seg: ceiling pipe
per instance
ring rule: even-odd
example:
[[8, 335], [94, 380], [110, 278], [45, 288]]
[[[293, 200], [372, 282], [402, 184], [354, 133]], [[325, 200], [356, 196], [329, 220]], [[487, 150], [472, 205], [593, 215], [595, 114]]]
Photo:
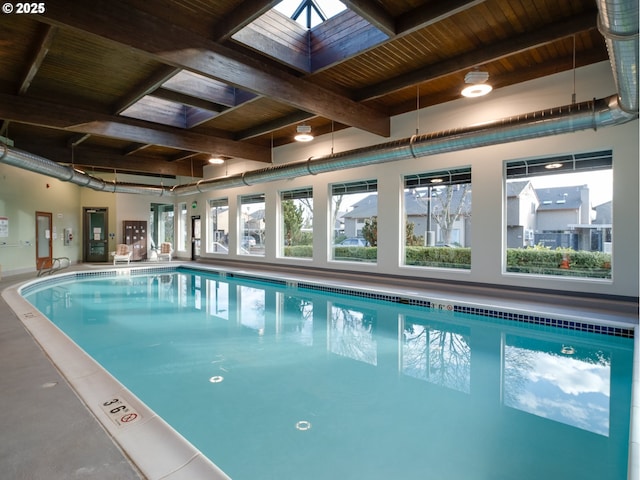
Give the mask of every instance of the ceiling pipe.
[[598, 22], [598, 29], [605, 39], [612, 68], [616, 89], [620, 98], [620, 107], [627, 112], [638, 113], [639, 106], [638, 101], [638, 57], [639, 7], [638, 0], [598, 0], [599, 13]]
[[463, 127], [446, 131], [414, 136], [401, 140], [303, 161], [273, 166], [224, 178], [201, 180], [195, 183], [170, 187], [160, 187], [128, 183], [107, 182], [56, 162], [2, 144], [1, 162], [99, 191], [151, 195], [189, 195], [220, 189], [251, 185], [351, 168], [505, 143], [622, 124], [638, 118], [638, 0], [598, 0], [599, 12], [598, 25], [606, 40], [615, 83], [618, 94], [611, 97], [534, 112], [498, 120], [479, 126]]

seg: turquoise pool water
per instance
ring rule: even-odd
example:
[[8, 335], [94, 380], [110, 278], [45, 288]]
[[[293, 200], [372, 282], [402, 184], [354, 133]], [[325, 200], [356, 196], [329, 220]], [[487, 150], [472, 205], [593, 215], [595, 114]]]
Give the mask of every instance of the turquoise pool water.
[[60, 282], [30, 289], [24, 296], [97, 361], [235, 480], [276, 479], [400, 479], [531, 480], [563, 478], [625, 480], [627, 472], [633, 343], [631, 339], [542, 326], [305, 289], [190, 270], [150, 275], [121, 275]]

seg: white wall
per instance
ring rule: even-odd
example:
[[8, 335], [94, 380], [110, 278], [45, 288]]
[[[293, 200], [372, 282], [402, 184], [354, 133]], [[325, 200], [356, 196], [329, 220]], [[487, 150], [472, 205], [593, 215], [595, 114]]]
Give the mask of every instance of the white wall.
[[[206, 204], [208, 199], [228, 196], [232, 210], [238, 195], [265, 192], [267, 205], [266, 257], [249, 257], [252, 261], [306, 266], [310, 261], [277, 257], [279, 239], [277, 209], [279, 191], [312, 185], [314, 189], [314, 266], [347, 271], [373, 272], [424, 278], [431, 278], [629, 296], [638, 296], [638, 177], [638, 121], [623, 125], [468, 150], [302, 177], [294, 179], [209, 192], [199, 195], [199, 204]], [[612, 147], [614, 158], [614, 227], [613, 280], [592, 280], [533, 276], [503, 273], [503, 215], [503, 165], [506, 160], [595, 150]], [[402, 267], [400, 258], [403, 236], [401, 208], [401, 175], [471, 165], [473, 188], [473, 217], [472, 266], [470, 271]], [[540, 80], [497, 90], [482, 99], [463, 99], [397, 117], [392, 121], [392, 139], [385, 139], [352, 129], [317, 138], [309, 144], [291, 144], [274, 150], [274, 163], [279, 164], [327, 155], [356, 148], [411, 136], [419, 125], [420, 133], [441, 131], [568, 104], [573, 90], [573, 72], [566, 72]], [[377, 178], [379, 191], [378, 238], [378, 264], [335, 262], [328, 260], [329, 203], [328, 184], [346, 181]], [[577, 70], [576, 80], [577, 101], [607, 97], [615, 93], [610, 65], [605, 62]], [[238, 173], [230, 167], [210, 167], [204, 171], [206, 179]], [[230, 238], [232, 243], [237, 234], [232, 223]], [[232, 247], [228, 258], [239, 258]]]

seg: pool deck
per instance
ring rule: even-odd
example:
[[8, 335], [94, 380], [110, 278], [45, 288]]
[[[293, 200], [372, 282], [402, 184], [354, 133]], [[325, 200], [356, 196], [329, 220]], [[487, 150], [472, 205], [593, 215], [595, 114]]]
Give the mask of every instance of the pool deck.
[[[227, 477], [143, 404], [120, 386], [117, 381], [88, 358], [80, 349], [69, 346], [70, 341], [46, 320], [16, 298], [18, 285], [35, 279], [35, 273], [0, 278], [0, 357], [4, 366], [0, 386], [3, 407], [0, 412], [0, 467], [4, 478], [19, 478], [57, 480], [77, 478], [104, 479], [223, 479]], [[541, 311], [562, 316], [579, 316], [608, 325], [617, 324], [637, 329], [638, 315], [632, 311], [611, 313], [609, 309], [595, 304], [581, 308], [553, 304], [541, 305], [539, 296], [533, 299], [501, 300], [502, 307]], [[629, 480], [640, 480], [640, 341], [637, 333], [635, 339], [632, 418]], [[102, 405], [114, 396], [123, 399], [129, 411], [138, 415], [138, 420], [127, 425], [109, 418], [109, 414]], [[438, 292], [437, 298], [461, 302], [488, 301], [483, 292], [458, 294]], [[392, 287], [375, 287], [376, 291], [398, 291], [412, 295], [435, 295], [432, 289], [426, 292], [413, 285], [397, 285]], [[309, 281], [308, 277], [270, 270], [259, 271], [255, 274]], [[371, 288], [370, 283], [347, 278], [333, 284], [358, 288]], [[210, 265], [197, 263], [196, 268], [223, 270], [249, 274], [253, 270], [242, 268], [215, 268]], [[79, 265], [62, 272], [90, 270], [97, 266]], [[37, 341], [47, 343], [46, 354]], [[189, 266], [191, 262], [172, 262], [172, 266], [183, 264]], [[106, 264], [100, 267], [107, 269], [113, 266]]]

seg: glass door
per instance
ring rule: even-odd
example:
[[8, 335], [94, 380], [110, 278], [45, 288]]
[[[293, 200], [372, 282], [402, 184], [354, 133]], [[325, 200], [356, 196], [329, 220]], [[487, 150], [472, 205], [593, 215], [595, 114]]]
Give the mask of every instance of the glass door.
[[36, 212], [36, 266], [37, 270], [41, 270], [45, 268], [51, 268], [52, 264], [52, 214], [45, 212]]
[[109, 262], [108, 239], [108, 210], [105, 208], [84, 208], [84, 262]]
[[197, 216], [192, 216], [192, 239], [191, 260], [196, 260], [200, 255], [201, 228], [201, 219], [199, 215]]

